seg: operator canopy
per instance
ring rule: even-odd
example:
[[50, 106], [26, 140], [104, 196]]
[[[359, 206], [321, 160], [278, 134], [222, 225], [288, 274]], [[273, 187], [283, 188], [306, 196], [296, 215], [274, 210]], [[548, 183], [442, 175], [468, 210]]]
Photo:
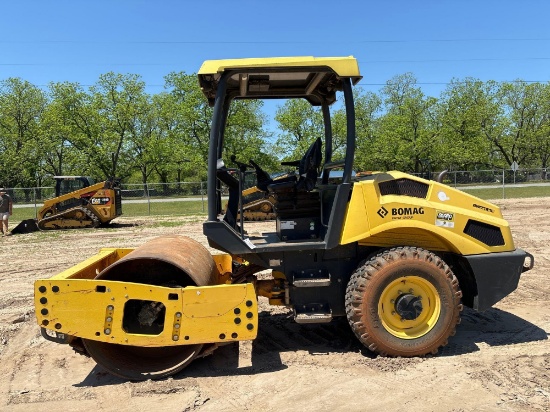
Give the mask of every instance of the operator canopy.
[[203, 92], [207, 98], [210, 106], [214, 106], [216, 92], [221, 78], [224, 73], [228, 74], [226, 94], [232, 98], [247, 99], [292, 98], [301, 97], [305, 98], [313, 105], [318, 106], [324, 103], [331, 104], [336, 101], [336, 92], [342, 90], [342, 78], [350, 78], [354, 85], [362, 78], [359, 71], [357, 61], [353, 56], [348, 57], [329, 57], [325, 58], [303, 57], [259, 58], [247, 59], [213, 60], [205, 61], [198, 72], [199, 83]]

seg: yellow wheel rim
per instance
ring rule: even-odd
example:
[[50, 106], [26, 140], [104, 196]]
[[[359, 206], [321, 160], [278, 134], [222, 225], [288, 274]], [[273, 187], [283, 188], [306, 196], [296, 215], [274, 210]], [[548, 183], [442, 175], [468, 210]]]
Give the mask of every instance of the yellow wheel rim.
[[[438, 294], [433, 284], [423, 278], [416, 276], [405, 276], [392, 281], [382, 292], [378, 305], [378, 314], [382, 324], [389, 333], [401, 339], [413, 339], [421, 337], [428, 333], [435, 325], [441, 313], [441, 302]], [[411, 320], [405, 320], [396, 308], [396, 301], [404, 296], [415, 297], [420, 299], [422, 309], [416, 318]]]

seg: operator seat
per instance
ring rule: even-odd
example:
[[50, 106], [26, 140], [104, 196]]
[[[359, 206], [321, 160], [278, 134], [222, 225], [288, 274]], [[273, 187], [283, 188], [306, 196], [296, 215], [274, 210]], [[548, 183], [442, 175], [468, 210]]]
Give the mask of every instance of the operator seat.
[[276, 214], [277, 234], [282, 241], [309, 240], [319, 238], [321, 232], [320, 210], [321, 206], [319, 192], [313, 190], [316, 185], [319, 169], [322, 159], [322, 142], [318, 137], [308, 149], [300, 161], [281, 163], [285, 165], [299, 166], [299, 178], [294, 181], [276, 182], [266, 186], [275, 199], [274, 207]]
[[296, 191], [302, 191], [309, 192], [314, 189], [317, 181], [318, 173], [322, 158], [322, 142], [320, 138], [317, 138], [310, 146], [301, 160], [290, 162], [282, 162], [281, 165], [297, 166], [299, 171], [299, 178], [296, 180], [292, 180], [272, 183], [267, 186], [268, 191], [272, 193], [276, 193], [292, 189]]

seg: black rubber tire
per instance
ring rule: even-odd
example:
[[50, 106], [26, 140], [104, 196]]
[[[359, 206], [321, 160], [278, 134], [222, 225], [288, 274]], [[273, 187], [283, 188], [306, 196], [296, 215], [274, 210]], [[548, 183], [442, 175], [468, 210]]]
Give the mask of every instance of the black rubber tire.
[[[361, 264], [352, 275], [347, 287], [345, 301], [347, 317], [353, 331], [362, 344], [370, 350], [384, 356], [395, 356], [410, 357], [437, 353], [439, 347], [446, 345], [449, 337], [454, 335], [456, 326], [460, 320], [460, 313], [463, 308], [461, 301], [462, 294], [456, 277], [444, 261], [436, 255], [424, 249], [413, 247], [398, 247], [382, 252]], [[407, 276], [413, 276], [428, 282], [435, 289], [439, 305], [439, 310], [433, 325], [421, 336], [410, 338], [402, 338], [389, 332], [379, 312], [379, 303], [385, 290], [399, 279], [406, 279]]]

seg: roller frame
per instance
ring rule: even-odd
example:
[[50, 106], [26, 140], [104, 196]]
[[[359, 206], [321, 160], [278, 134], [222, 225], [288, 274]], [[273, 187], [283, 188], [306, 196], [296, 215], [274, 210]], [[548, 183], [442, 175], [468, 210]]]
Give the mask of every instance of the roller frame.
[[[257, 298], [253, 284], [245, 283], [236, 285], [224, 284], [196, 287], [174, 288], [118, 281], [92, 280], [96, 273], [129, 253], [132, 249], [107, 249], [102, 250], [95, 256], [52, 278], [35, 282], [35, 306], [38, 326], [53, 332], [43, 334], [58, 340], [61, 334], [66, 342], [75, 337], [104, 342], [135, 346], [158, 347], [191, 344], [227, 342], [256, 339], [258, 324], [258, 313]], [[166, 307], [163, 331], [157, 335], [127, 333], [122, 326], [125, 303], [131, 300], [140, 300], [160, 302]], [[230, 260], [228, 255], [214, 256], [220, 282], [225, 281], [224, 269]]]

